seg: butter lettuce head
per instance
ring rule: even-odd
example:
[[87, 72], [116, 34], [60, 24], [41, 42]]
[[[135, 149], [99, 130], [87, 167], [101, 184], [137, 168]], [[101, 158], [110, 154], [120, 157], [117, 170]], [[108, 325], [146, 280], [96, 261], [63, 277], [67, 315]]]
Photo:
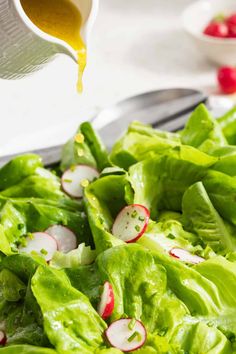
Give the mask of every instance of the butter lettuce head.
[[[126, 317], [141, 320], [147, 331], [147, 338], [142, 348], [132, 353], [141, 354], [228, 354], [236, 352], [236, 264], [235, 260], [236, 244], [236, 189], [235, 146], [229, 144], [235, 143], [235, 109], [215, 122], [205, 106], [201, 105], [192, 113], [184, 129], [178, 133], [161, 132], [137, 122], [131, 124], [109, 154], [89, 123], [83, 123], [73, 138], [64, 146], [61, 167], [62, 171], [74, 164], [87, 164], [99, 169], [100, 177], [85, 188], [83, 201], [71, 199], [61, 190], [59, 169], [55, 172], [43, 168], [40, 157], [33, 155], [19, 156], [0, 169], [0, 329], [6, 331], [8, 341], [6, 347], [1, 348], [3, 354], [21, 353], [50, 354], [122, 354], [120, 350], [111, 347], [103, 334], [112, 321]], [[53, 224], [65, 225], [72, 229], [77, 236], [78, 248], [66, 254], [57, 251], [49, 265], [39, 256], [18, 254], [18, 248], [29, 232], [43, 231]], [[122, 208], [133, 203], [143, 204], [151, 211], [151, 218], [144, 234], [135, 244], [127, 244], [112, 235], [112, 226], [116, 217]], [[112, 314], [105, 322], [97, 312], [103, 286], [106, 281], [111, 283], [115, 298], [115, 306]], [[186, 264], [168, 253], [173, 248], [181, 248], [205, 258], [203, 262], [196, 265]]]

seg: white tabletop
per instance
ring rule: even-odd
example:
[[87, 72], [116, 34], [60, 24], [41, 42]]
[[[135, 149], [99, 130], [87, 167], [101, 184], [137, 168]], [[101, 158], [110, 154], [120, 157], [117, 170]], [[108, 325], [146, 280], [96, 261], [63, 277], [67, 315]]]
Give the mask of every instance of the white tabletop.
[[89, 60], [84, 79], [84, 91], [82, 95], [77, 94], [76, 89], [77, 67], [71, 59], [64, 56], [58, 57], [42, 70], [26, 78], [16, 81], [8, 81], [0, 80], [1, 113], [0, 146], [0, 155], [23, 151], [28, 149], [48, 146], [63, 142], [73, 133], [80, 122], [86, 120], [99, 109], [125, 97], [149, 90], [168, 87], [189, 87], [202, 88], [215, 87], [215, 74], [216, 68], [207, 62], [193, 46], [190, 40], [182, 30], [180, 16], [185, 6], [189, 4], [192, 0], [101, 0], [100, 10], [96, 24], [94, 28], [89, 56]]

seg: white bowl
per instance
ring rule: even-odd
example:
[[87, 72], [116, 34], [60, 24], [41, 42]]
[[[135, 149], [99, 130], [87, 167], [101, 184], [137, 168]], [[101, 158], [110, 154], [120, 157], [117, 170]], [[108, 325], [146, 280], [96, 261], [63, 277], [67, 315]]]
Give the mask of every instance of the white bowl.
[[229, 15], [236, 11], [236, 0], [200, 0], [187, 7], [182, 16], [183, 25], [186, 31], [194, 41], [198, 48], [208, 59], [217, 64], [222, 65], [236, 65], [236, 39], [227, 38], [227, 39], [216, 38], [204, 35], [203, 30], [213, 17], [220, 13], [225, 13], [223, 14]]

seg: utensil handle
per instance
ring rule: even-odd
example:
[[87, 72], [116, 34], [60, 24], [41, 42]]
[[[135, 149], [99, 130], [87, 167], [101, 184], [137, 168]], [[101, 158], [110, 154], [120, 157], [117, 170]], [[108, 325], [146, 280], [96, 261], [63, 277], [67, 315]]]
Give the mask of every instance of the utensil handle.
[[[61, 158], [61, 153], [63, 145], [58, 145], [56, 146], [52, 146], [52, 147], [35, 150], [24, 152], [20, 153], [21, 154], [28, 154], [30, 153], [40, 155], [42, 158], [43, 164], [46, 166], [48, 166], [59, 163], [59, 162]], [[1, 157], [0, 158], [0, 167], [2, 167], [4, 165], [12, 159], [19, 155], [19, 153], [18, 154], [13, 154]]]

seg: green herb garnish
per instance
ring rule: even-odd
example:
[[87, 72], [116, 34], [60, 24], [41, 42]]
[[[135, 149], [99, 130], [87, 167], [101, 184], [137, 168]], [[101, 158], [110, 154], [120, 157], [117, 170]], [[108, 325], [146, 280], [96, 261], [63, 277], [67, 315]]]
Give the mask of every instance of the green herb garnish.
[[169, 233], [167, 236], [167, 238], [171, 239], [175, 239], [176, 238], [173, 234]]
[[18, 230], [22, 230], [24, 228], [24, 224], [21, 223], [17, 225]]
[[70, 179], [63, 179], [63, 182], [68, 183], [72, 183], [72, 180]]
[[134, 218], [137, 216], [137, 211], [135, 210], [131, 213], [131, 217]]
[[133, 320], [132, 318], [128, 325], [128, 328], [131, 330], [133, 330], [134, 326], [135, 326], [136, 320], [134, 317]]
[[157, 334], [162, 337], [165, 336], [168, 330], [168, 327], [165, 327]]
[[139, 332], [135, 331], [128, 339], [128, 342], [132, 342], [136, 337], [138, 341], [141, 341], [142, 338]]

